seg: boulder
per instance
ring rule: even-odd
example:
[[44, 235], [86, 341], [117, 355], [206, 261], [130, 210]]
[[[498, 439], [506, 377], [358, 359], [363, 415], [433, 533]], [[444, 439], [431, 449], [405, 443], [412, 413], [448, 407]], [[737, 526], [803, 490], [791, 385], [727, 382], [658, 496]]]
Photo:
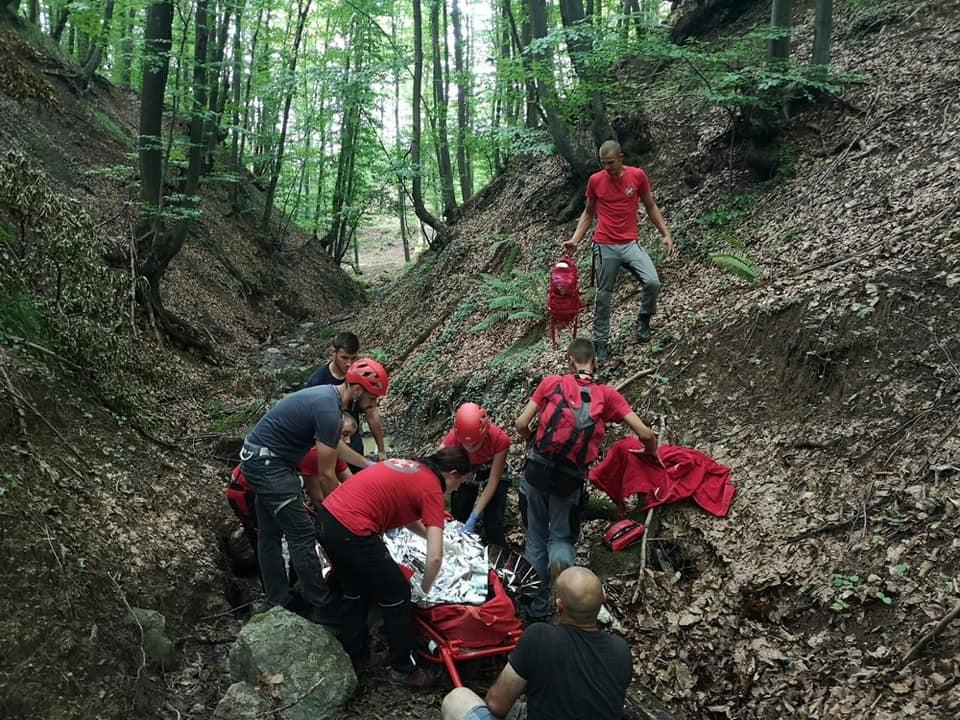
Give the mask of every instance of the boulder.
[[134, 607], [130, 609], [133, 618], [127, 616], [129, 624], [134, 626], [138, 632], [142, 629], [142, 644], [143, 650], [148, 660], [162, 667], [171, 665], [175, 656], [175, 649], [174, 644], [166, 634], [166, 619], [159, 611]]
[[254, 685], [260, 683], [270, 685], [270, 693], [278, 705], [295, 704], [283, 711], [287, 720], [320, 720], [337, 717], [340, 708], [351, 697], [357, 686], [357, 679], [350, 661], [336, 637], [323, 627], [278, 606], [266, 612], [256, 615], [243, 627], [230, 652], [229, 665], [232, 679]]
[[238, 682], [231, 685], [224, 696], [218, 704], [213, 715], [213, 720], [251, 720], [258, 717], [264, 717], [270, 710], [268, 703], [259, 695], [254, 687], [245, 682]]

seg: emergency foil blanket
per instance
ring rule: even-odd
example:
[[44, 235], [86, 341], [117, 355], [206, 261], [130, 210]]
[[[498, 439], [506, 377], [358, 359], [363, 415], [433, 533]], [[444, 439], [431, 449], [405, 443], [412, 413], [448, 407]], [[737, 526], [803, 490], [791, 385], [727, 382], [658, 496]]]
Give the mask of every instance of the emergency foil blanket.
[[383, 540], [394, 561], [414, 571], [410, 580], [413, 603], [420, 607], [430, 607], [441, 604], [458, 604], [481, 605], [487, 600], [489, 565], [485, 548], [475, 536], [460, 533], [463, 524], [449, 519], [445, 524], [443, 532], [443, 564], [429, 594], [424, 595], [421, 586], [426, 560], [426, 540], [404, 528], [391, 531], [383, 535]]

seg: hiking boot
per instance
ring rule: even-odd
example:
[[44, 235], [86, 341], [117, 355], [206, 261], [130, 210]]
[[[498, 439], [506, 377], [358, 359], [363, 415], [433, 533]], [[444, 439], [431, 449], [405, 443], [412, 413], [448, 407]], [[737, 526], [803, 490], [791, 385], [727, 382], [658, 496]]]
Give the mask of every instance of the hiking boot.
[[636, 329], [636, 337], [639, 342], [643, 343], [649, 341], [652, 336], [652, 332], [650, 326], [650, 314], [641, 313], [638, 317]]
[[598, 366], [604, 365], [608, 362], [609, 358], [608, 343], [600, 341], [595, 343], [596, 358], [596, 362]]
[[355, 670], [359, 672], [376, 668], [385, 665], [388, 658], [388, 653], [386, 650], [368, 652], [359, 659], [352, 660]]
[[391, 668], [388, 673], [388, 679], [392, 684], [410, 687], [421, 688], [429, 687], [436, 682], [437, 677], [420, 666], [409, 673], [403, 673]]

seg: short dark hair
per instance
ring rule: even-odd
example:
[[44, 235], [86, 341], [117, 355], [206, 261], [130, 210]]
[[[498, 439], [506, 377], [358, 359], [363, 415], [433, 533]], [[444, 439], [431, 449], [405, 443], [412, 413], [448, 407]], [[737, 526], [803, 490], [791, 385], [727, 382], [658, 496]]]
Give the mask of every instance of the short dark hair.
[[594, 361], [596, 354], [593, 342], [585, 338], [577, 338], [572, 341], [568, 347], [567, 354], [577, 364], [584, 364]]
[[344, 350], [352, 354], [358, 353], [360, 345], [358, 337], [353, 332], [345, 331], [337, 334], [332, 341], [332, 346], [335, 351]]

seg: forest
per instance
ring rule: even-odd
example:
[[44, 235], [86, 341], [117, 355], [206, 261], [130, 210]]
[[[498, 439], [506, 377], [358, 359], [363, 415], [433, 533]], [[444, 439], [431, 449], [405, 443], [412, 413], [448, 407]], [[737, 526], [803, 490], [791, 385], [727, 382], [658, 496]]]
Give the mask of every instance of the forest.
[[[662, 506], [652, 516], [630, 503], [626, 517], [649, 522], [644, 546], [613, 554], [601, 541], [619, 509], [592, 487], [576, 558], [603, 579], [613, 629], [632, 647], [633, 682], [625, 718], [953, 718], [960, 712], [960, 535], [960, 313], [960, 2], [940, 0], [0, 0], [0, 415], [4, 461], [0, 465], [0, 702], [9, 718], [301, 717], [310, 688], [266, 672], [254, 685], [265, 710], [218, 709], [236, 678], [230, 655], [262, 592], [255, 577], [238, 572], [230, 552], [237, 524], [223, 493], [245, 436], [270, 406], [329, 360], [331, 339], [348, 329], [391, 374], [381, 411], [390, 456], [417, 457], [438, 447], [462, 402], [477, 402], [508, 431], [541, 377], [564, 370], [568, 326], [552, 341], [547, 299], [551, 268], [577, 225], [602, 143], [618, 140], [627, 165], [644, 168], [677, 250], [674, 258], [642, 209], [638, 241], [664, 283], [649, 342], [633, 336], [641, 288], [623, 271], [613, 291], [608, 362], [598, 370], [665, 443], [696, 448], [730, 469], [737, 493], [727, 517], [711, 517], [690, 503]], [[419, 695], [390, 685], [375, 672], [357, 674], [353, 695], [309, 717], [437, 718], [448, 680]], [[518, 496], [525, 448], [514, 436], [507, 462], [507, 546], [525, 547]], [[578, 333], [591, 337], [597, 293], [589, 235], [574, 253], [584, 294]], [[475, 663], [463, 677], [478, 692], [490, 686], [500, 666]]]

